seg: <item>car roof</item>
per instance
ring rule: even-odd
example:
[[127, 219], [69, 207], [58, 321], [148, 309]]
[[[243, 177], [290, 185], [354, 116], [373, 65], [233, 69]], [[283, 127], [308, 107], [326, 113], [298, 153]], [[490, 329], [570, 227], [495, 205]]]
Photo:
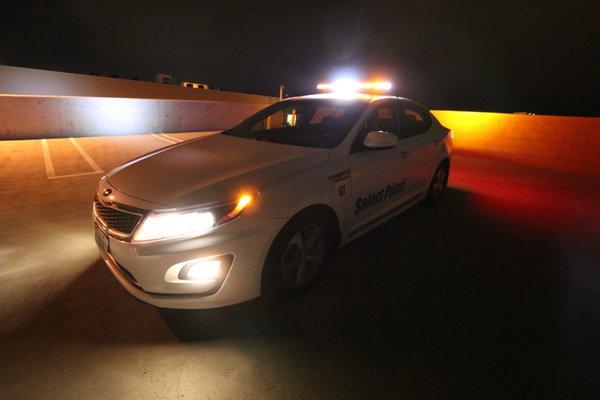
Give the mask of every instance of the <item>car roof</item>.
[[321, 93], [323, 94], [315, 94], [302, 96], [298, 96], [285, 99], [284, 101], [293, 100], [291, 101], [304, 100], [324, 99], [335, 100], [343, 100], [360, 101], [371, 102], [388, 99], [405, 100], [410, 100], [402, 97], [382, 95], [364, 94], [363, 93], [349, 94]]

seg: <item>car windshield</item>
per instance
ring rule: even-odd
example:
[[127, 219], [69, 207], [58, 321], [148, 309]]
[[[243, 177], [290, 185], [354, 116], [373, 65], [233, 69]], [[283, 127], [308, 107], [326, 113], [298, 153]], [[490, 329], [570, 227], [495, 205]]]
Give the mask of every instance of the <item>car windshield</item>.
[[338, 145], [346, 136], [368, 104], [367, 102], [360, 101], [321, 99], [313, 99], [309, 100], [289, 100], [276, 103], [258, 112], [223, 134], [257, 140], [309, 147], [332, 148]]

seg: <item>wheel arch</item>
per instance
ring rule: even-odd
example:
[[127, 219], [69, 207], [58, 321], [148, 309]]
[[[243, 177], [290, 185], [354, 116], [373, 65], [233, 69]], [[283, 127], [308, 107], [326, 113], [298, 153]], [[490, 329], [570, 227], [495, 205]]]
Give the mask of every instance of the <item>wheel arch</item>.
[[334, 230], [339, 236], [340, 228], [340, 221], [338, 216], [335, 210], [330, 206], [322, 203], [318, 203], [307, 206], [300, 210], [292, 217], [288, 223], [307, 214], [318, 214], [324, 216]]
[[309, 215], [313, 216], [318, 215], [324, 219], [332, 229], [331, 231], [334, 235], [334, 244], [336, 248], [339, 247], [341, 239], [341, 233], [339, 216], [331, 206], [321, 203], [318, 203], [306, 206], [294, 214], [280, 230], [273, 240], [274, 242], [282, 231], [289, 225], [297, 220]]
[[446, 156], [440, 160], [431, 173], [430, 178], [430, 183], [433, 178], [438, 168], [443, 165], [446, 165], [448, 172], [449, 175], [450, 167], [450, 157]]

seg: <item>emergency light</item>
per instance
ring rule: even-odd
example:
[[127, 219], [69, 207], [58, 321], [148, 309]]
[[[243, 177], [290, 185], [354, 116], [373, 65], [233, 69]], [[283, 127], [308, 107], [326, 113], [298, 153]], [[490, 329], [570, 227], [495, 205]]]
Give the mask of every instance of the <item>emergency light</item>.
[[348, 94], [373, 91], [380, 92], [388, 91], [392, 88], [392, 84], [387, 81], [360, 82], [351, 80], [339, 80], [331, 83], [320, 83], [316, 86], [318, 90], [327, 91], [337, 93]]

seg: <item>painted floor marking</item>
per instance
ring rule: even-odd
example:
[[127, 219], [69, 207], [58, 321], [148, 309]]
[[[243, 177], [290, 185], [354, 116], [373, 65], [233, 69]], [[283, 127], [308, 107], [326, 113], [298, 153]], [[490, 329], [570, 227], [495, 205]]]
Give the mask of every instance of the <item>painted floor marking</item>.
[[156, 134], [152, 134], [150, 135], [158, 139], [168, 143], [170, 144], [174, 144], [177, 143], [177, 142], [170, 140], [162, 136]]
[[161, 133], [160, 135], [173, 140], [177, 142], [183, 142], [183, 140], [173, 136], [169, 135], [165, 133]]
[[92, 168], [95, 174], [96, 173], [102, 173], [104, 172], [92, 158], [85, 151], [73, 137], [70, 137], [69, 140], [80, 153]]
[[57, 179], [61, 178], [74, 177], [79, 176], [97, 174], [102, 172], [84, 172], [82, 173], [78, 173], [62, 175], [50, 177], [47, 179]]
[[55, 171], [52, 163], [49, 148], [46, 139], [41, 139], [42, 150], [43, 152], [44, 162], [46, 173], [48, 179], [52, 179], [56, 177]]

